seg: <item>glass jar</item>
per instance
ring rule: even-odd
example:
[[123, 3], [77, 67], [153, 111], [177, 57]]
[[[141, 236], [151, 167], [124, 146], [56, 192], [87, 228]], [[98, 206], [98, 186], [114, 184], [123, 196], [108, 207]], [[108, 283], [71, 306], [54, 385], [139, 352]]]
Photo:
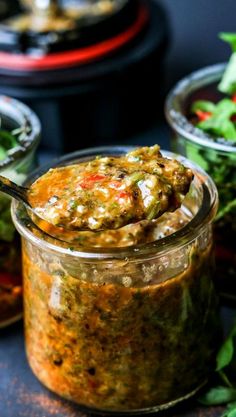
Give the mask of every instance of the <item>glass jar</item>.
[[[211, 277], [213, 265], [212, 242], [212, 222], [217, 209], [217, 192], [213, 182], [202, 170], [182, 157], [177, 157], [185, 164], [194, 169], [195, 175], [191, 189], [178, 212], [179, 224], [174, 233], [168, 235], [168, 229], [154, 241], [126, 247], [80, 247], [74, 247], [42, 231], [32, 222], [22, 204], [15, 201], [12, 206], [12, 214], [15, 225], [22, 237], [23, 249], [23, 260], [26, 346], [28, 361], [34, 373], [43, 384], [56, 393], [79, 404], [90, 412], [144, 414], [167, 408], [192, 395], [205, 383], [210, 372], [214, 367], [214, 356], [219, 338], [219, 326], [216, 297]], [[96, 148], [74, 153], [62, 158], [59, 165], [75, 163], [92, 159], [97, 155], [118, 155], [130, 151], [129, 146], [128, 147]], [[27, 184], [31, 183], [50, 167], [46, 167], [29, 178]], [[174, 157], [170, 152], [162, 152], [168, 157]]]
[[[0, 191], [0, 327], [3, 327], [19, 319], [22, 315], [22, 290], [21, 267], [21, 260], [20, 239], [15, 229], [11, 219], [10, 210], [10, 198], [5, 194]], [[24, 138], [19, 145], [8, 152], [8, 156], [4, 159], [0, 161], [0, 175], [4, 176], [14, 181], [21, 185], [30, 171], [35, 165], [35, 161], [34, 157], [36, 148], [38, 144], [40, 135], [40, 125], [38, 119], [35, 115], [28, 107], [16, 100], [4, 96], [0, 96], [0, 112], [1, 128], [11, 131], [19, 128], [25, 131]]]
[[219, 64], [194, 72], [185, 78], [176, 85], [167, 97], [166, 106], [166, 116], [169, 123], [173, 130], [172, 145], [172, 149], [200, 165], [214, 180], [217, 186], [219, 195], [219, 210], [214, 223], [214, 229], [216, 245], [216, 274], [215, 279], [220, 292], [223, 296], [236, 298], [235, 286], [236, 270], [236, 168], [236, 146], [215, 141], [199, 129], [193, 126], [186, 116], [191, 105], [194, 101], [202, 99], [216, 101], [223, 97], [217, 90], [217, 85], [221, 79], [225, 68], [225, 64]]

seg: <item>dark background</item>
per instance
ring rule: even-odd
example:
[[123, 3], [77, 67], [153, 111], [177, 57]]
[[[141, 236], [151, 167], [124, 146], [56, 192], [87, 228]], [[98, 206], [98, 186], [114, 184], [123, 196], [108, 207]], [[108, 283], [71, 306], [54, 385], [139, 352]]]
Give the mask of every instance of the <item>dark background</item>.
[[[83, 96], [76, 93], [78, 100], [57, 100], [50, 91], [50, 97], [39, 88], [30, 95], [25, 92], [15, 92], [13, 82], [6, 83], [4, 76], [0, 81], [0, 92], [14, 97], [24, 101], [37, 113], [42, 122], [43, 132], [40, 150], [61, 153], [66, 153], [79, 148], [102, 145], [118, 144], [150, 144], [157, 142], [167, 149], [168, 145], [169, 130], [163, 116], [164, 99], [167, 93], [177, 80], [197, 69], [217, 63], [227, 61], [230, 55], [230, 47], [218, 38], [218, 32], [223, 31], [236, 31], [236, 0], [152, 0], [160, 4], [167, 14], [169, 25], [166, 35], [170, 32], [169, 46], [165, 48], [166, 54], [163, 79], [159, 76], [158, 66], [162, 67], [159, 57], [154, 63], [152, 58], [142, 66], [138, 65], [119, 79], [120, 84], [114, 81], [111, 89], [106, 87], [100, 95]], [[0, 13], [7, 7], [16, 9], [17, 0], [0, 0]], [[109, 77], [105, 77], [99, 84], [104, 85]], [[132, 53], [128, 52], [126, 58], [131, 60]], [[58, 89], [60, 93], [64, 91], [61, 83]], [[135, 70], [139, 74], [136, 81], [134, 74]], [[158, 38], [158, 27], [155, 34]], [[91, 83], [88, 88], [94, 89]], [[99, 73], [96, 68], [93, 73]], [[121, 73], [120, 68], [116, 73]], [[130, 102], [125, 98], [131, 98]], [[71, 0], [62, 0], [66, 2]]]
[[168, 14], [172, 31], [172, 36], [167, 62], [167, 89], [171, 87], [179, 78], [196, 69], [215, 63], [226, 61], [230, 54], [230, 50], [229, 46], [219, 39], [217, 35], [221, 31], [236, 31], [236, 0], [159, 0], [159, 3], [164, 7]]

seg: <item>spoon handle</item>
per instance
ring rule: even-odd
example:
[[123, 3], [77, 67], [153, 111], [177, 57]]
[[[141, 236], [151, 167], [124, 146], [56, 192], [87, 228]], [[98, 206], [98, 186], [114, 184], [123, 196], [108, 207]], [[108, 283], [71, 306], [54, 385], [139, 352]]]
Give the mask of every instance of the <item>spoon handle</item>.
[[0, 191], [5, 193], [18, 200], [22, 202], [23, 201], [28, 207], [29, 205], [29, 204], [27, 196], [27, 188], [20, 186], [11, 181], [7, 178], [0, 175]]

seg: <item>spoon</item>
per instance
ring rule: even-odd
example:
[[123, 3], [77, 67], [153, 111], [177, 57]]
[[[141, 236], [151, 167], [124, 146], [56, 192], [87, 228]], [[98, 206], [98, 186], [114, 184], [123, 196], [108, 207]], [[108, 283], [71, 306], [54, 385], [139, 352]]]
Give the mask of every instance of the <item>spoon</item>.
[[[77, 234], [75, 234], [70, 230], [64, 230], [64, 232], [51, 224], [42, 217], [40, 217], [36, 210], [32, 207], [29, 201], [29, 188], [18, 185], [12, 181], [7, 178], [0, 175], [0, 192], [5, 193], [14, 198], [18, 201], [24, 204], [28, 210], [29, 210], [33, 216], [33, 220], [36, 225], [45, 232], [61, 241], [71, 243], [76, 243]], [[150, 221], [145, 220], [139, 223], [144, 226], [144, 230], [146, 227], [150, 227]], [[63, 233], [63, 240], [61, 237], [61, 233]], [[84, 231], [88, 231], [88, 229], [84, 229]], [[40, 221], [41, 220], [44, 222], [40, 223]]]
[[[0, 175], [0, 192], [5, 193], [14, 198], [18, 201], [24, 204], [31, 214], [33, 222], [41, 229], [46, 232], [50, 231], [50, 235], [58, 239], [59, 240], [63, 240], [58, 237], [63, 232], [55, 227], [51, 227], [52, 225], [41, 216], [40, 216], [36, 209], [32, 207], [29, 201], [29, 188], [24, 187], [17, 184], [7, 178]], [[73, 241], [74, 235], [68, 235], [66, 240], [65, 235], [63, 241], [67, 240], [69, 242]], [[42, 223], [39, 222], [42, 220]]]
[[18, 185], [7, 178], [0, 175], [0, 191], [5, 193], [18, 200], [19, 201], [24, 203], [30, 210], [34, 211], [30, 204], [28, 200], [28, 188], [23, 187]]
[[8, 179], [0, 176], [0, 190], [25, 204], [34, 223], [42, 219], [50, 225], [69, 232], [113, 230], [145, 220], [150, 221], [159, 218], [164, 212], [172, 212], [179, 208], [188, 191], [193, 178], [193, 172], [179, 161], [163, 157], [157, 144], [150, 148], [139, 148], [117, 158], [98, 157], [91, 161], [52, 168], [36, 180], [32, 185], [27, 188], [19, 186]]

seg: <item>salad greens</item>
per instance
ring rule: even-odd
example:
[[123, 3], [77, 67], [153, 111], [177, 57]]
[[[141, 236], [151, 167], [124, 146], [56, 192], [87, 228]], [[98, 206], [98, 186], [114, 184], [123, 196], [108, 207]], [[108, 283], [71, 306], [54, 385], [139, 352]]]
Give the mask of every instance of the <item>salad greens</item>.
[[219, 151], [209, 148], [203, 148], [190, 142], [186, 144], [186, 156], [200, 165], [204, 170], [208, 172], [215, 182], [219, 193], [219, 209], [215, 221], [217, 226], [223, 219], [224, 223], [223, 227], [226, 233], [225, 225], [228, 224], [230, 230], [228, 236], [228, 240], [230, 237], [230, 233], [236, 233], [236, 224], [235, 220], [236, 212], [236, 153], [222, 153]]
[[0, 161], [6, 159], [8, 155], [8, 151], [13, 148], [17, 146], [18, 144], [16, 137], [11, 133], [8, 131], [1, 129], [0, 130]]
[[[12, 222], [10, 212], [10, 198], [4, 194], [0, 192], [0, 240], [7, 241], [5, 242], [10, 242], [14, 239], [14, 235], [15, 229]], [[22, 133], [24, 133], [22, 128], [19, 128], [12, 131], [11, 132], [1, 128], [1, 118], [0, 120], [0, 163], [9, 156], [9, 151], [18, 146], [19, 142], [18, 142], [21, 137]], [[7, 173], [11, 175], [11, 172]]]
[[191, 143], [186, 144], [186, 156], [196, 162], [206, 170], [215, 182], [219, 193], [219, 207], [214, 226], [217, 252], [216, 260], [218, 277], [222, 274], [222, 282], [225, 284], [224, 278], [228, 278], [235, 277], [236, 271], [235, 244], [236, 222], [235, 220], [236, 216], [236, 33], [221, 33], [220, 38], [230, 44], [232, 49], [232, 54], [221, 81], [218, 86], [218, 90], [226, 95], [217, 102], [206, 100], [198, 100], [193, 103], [191, 107], [191, 112], [194, 116], [193, 124], [211, 136], [210, 140], [217, 141], [226, 145], [235, 146], [235, 151], [229, 148], [229, 152], [217, 150], [212, 147], [207, 147]]
[[25, 139], [26, 136], [29, 132], [29, 128], [28, 126], [24, 126], [14, 129], [11, 131], [6, 130], [1, 127], [1, 117], [0, 119], [0, 162], [5, 159], [9, 156], [9, 151], [18, 146], [20, 141]]
[[235, 377], [236, 361], [235, 353], [236, 341], [236, 322], [235, 322], [229, 334], [223, 343], [217, 354], [216, 358], [215, 381], [216, 385], [212, 387], [199, 398], [199, 402], [204, 405], [227, 405], [226, 409], [222, 415], [222, 417], [236, 417], [236, 381]]
[[220, 39], [229, 43], [231, 47], [232, 51], [232, 54], [227, 65], [225, 72], [221, 81], [218, 87], [219, 91], [223, 93], [228, 94], [230, 95], [235, 93], [236, 91], [236, 33], [225, 33], [223, 32], [219, 34]]
[[201, 114], [198, 112], [208, 112], [208, 116], [201, 120], [201, 115], [199, 121], [196, 126], [201, 129], [209, 133], [219, 137], [223, 137], [229, 141], [236, 142], [236, 123], [231, 120], [232, 116], [236, 115], [236, 103], [228, 98], [224, 98], [216, 104], [209, 101], [204, 101], [202, 100], [194, 102], [191, 110], [198, 115]]
[[230, 44], [232, 50], [232, 54], [226, 67], [226, 69], [218, 86], [218, 90], [230, 97], [223, 98], [217, 103], [209, 102], [211, 101], [201, 100], [194, 102], [191, 108], [191, 112], [195, 114], [198, 118], [197, 127], [216, 138], [223, 138], [227, 141], [236, 143], [236, 96], [234, 95], [236, 92], [236, 33], [220, 33], [219, 37]]

